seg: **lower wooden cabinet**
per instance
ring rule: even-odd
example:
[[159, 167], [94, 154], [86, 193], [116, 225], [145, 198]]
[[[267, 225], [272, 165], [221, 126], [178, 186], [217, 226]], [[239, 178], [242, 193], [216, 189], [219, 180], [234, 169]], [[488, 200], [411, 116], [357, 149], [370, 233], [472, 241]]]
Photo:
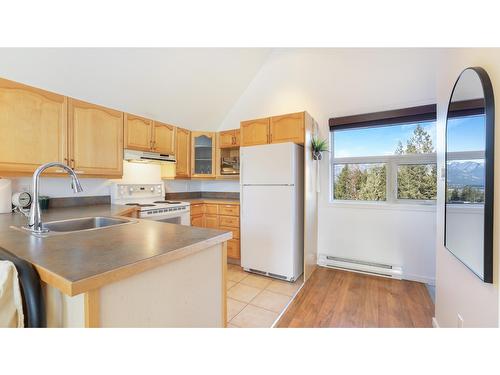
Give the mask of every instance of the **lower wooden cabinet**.
[[231, 231], [234, 238], [228, 241], [227, 249], [228, 257], [236, 260], [240, 260], [240, 229], [239, 212], [240, 206], [237, 204], [200, 203], [199, 203], [195, 203], [191, 205], [191, 225], [194, 226], [217, 229], [227, 231]]
[[202, 214], [200, 215], [194, 215], [196, 216], [191, 215], [191, 226], [204, 227], [204, 215]]
[[227, 256], [230, 258], [236, 259], [240, 259], [240, 244], [239, 239], [232, 239], [227, 242]]
[[217, 214], [205, 214], [205, 227], [209, 228], [218, 229], [219, 227], [219, 218]]

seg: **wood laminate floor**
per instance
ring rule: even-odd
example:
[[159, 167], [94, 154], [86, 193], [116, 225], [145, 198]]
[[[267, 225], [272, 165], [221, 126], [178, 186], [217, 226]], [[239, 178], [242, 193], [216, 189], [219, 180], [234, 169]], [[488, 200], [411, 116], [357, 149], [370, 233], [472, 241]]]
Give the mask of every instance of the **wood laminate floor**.
[[431, 327], [434, 314], [434, 305], [424, 284], [410, 281], [391, 279], [332, 269], [318, 267], [291, 304], [276, 326], [281, 327]]

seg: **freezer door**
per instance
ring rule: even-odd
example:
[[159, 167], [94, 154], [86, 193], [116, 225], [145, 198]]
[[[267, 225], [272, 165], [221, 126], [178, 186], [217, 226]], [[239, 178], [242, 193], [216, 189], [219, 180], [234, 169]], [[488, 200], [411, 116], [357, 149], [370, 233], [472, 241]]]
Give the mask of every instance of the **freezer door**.
[[295, 183], [295, 173], [297, 169], [296, 162], [296, 150], [299, 146], [292, 143], [275, 144], [254, 146], [240, 148], [240, 158], [241, 164], [240, 169], [242, 185], [268, 184], [291, 185]]
[[295, 239], [297, 231], [295, 227], [294, 215], [296, 215], [295, 208], [295, 186], [243, 186], [241, 191], [242, 195], [241, 204], [241, 267], [281, 275], [290, 278], [294, 276], [294, 263], [296, 255], [296, 243]]

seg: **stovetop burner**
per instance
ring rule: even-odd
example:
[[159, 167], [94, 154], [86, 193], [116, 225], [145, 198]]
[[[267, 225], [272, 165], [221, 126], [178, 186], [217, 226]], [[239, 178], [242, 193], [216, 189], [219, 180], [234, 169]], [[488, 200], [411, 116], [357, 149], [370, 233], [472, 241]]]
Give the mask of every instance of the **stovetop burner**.
[[132, 203], [128, 203], [125, 205], [132, 205], [142, 207], [153, 207], [156, 205], [152, 204], [146, 204]]
[[161, 204], [179, 204], [182, 202], [178, 201], [174, 201], [163, 200], [159, 201], [155, 201], [152, 203]]

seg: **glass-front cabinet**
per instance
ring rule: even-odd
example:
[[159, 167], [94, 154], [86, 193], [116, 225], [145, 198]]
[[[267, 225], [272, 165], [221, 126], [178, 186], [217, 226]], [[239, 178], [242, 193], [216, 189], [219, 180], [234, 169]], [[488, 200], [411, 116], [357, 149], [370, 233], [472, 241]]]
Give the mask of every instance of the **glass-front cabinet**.
[[192, 131], [192, 170], [191, 177], [215, 177], [215, 133], [211, 132], [198, 132]]

